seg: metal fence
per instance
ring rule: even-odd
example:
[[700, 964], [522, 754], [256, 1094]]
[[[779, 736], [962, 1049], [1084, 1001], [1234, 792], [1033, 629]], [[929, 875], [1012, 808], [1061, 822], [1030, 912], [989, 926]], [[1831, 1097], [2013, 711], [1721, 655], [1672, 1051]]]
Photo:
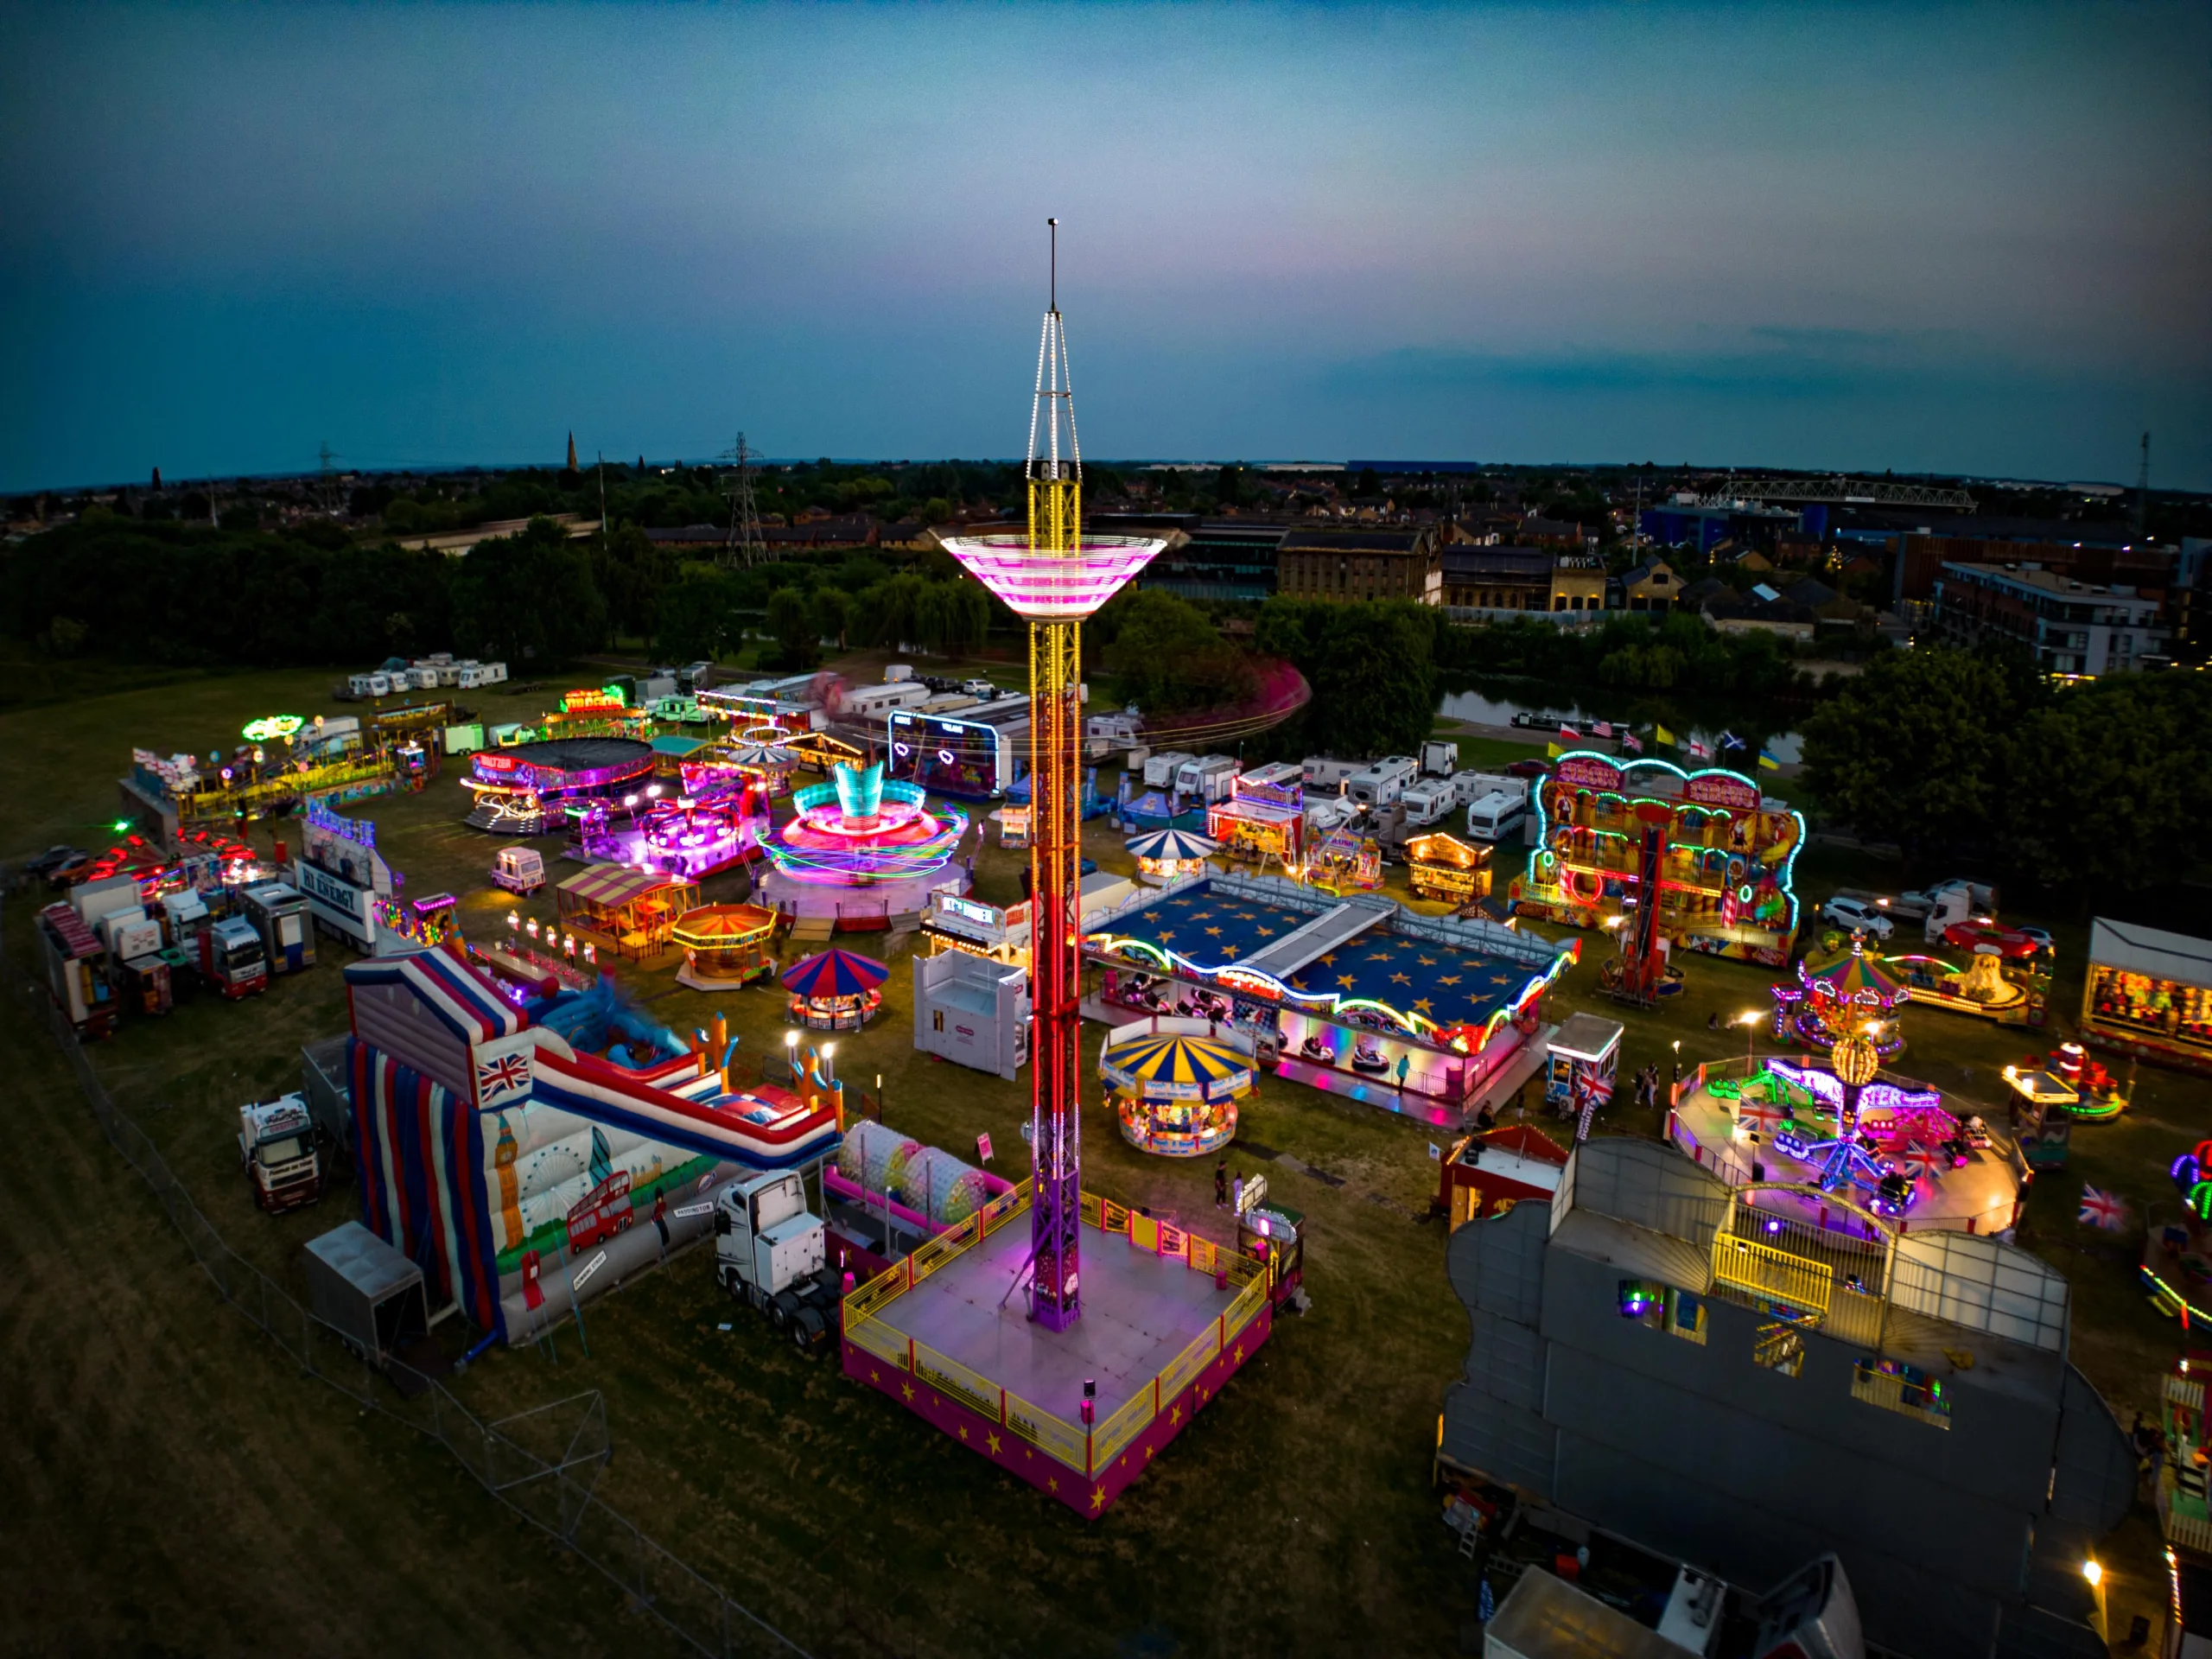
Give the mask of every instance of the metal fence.
[[382, 1372], [356, 1356], [335, 1329], [321, 1322], [278, 1283], [231, 1249], [177, 1179], [152, 1141], [111, 1098], [66, 1019], [41, 983], [29, 982], [53, 1024], [54, 1034], [106, 1138], [149, 1185], [220, 1294], [280, 1346], [303, 1373], [318, 1378], [352, 1401], [438, 1441], [496, 1500], [589, 1563], [680, 1640], [703, 1654], [805, 1653], [804, 1649], [650, 1538], [595, 1494], [594, 1487], [613, 1452], [602, 1397], [596, 1389], [489, 1423], [475, 1416], [440, 1382], [394, 1361]]

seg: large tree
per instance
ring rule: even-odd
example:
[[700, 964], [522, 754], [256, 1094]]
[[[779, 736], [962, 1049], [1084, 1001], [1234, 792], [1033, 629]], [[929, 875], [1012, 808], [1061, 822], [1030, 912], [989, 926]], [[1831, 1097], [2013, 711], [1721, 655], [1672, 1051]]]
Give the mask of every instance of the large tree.
[[1895, 841], [1910, 855], [1985, 848], [1991, 843], [2004, 806], [2006, 751], [2010, 731], [2020, 711], [2017, 687], [1995, 661], [1973, 652], [1939, 647], [1890, 652], [1878, 658], [1808, 719], [1802, 728], [1805, 780], [1824, 808], [1868, 839]]
[[594, 582], [588, 552], [559, 524], [541, 516], [515, 536], [480, 542], [462, 559], [453, 592], [455, 645], [467, 654], [486, 653], [514, 661], [566, 662], [601, 645], [606, 636], [606, 603]]

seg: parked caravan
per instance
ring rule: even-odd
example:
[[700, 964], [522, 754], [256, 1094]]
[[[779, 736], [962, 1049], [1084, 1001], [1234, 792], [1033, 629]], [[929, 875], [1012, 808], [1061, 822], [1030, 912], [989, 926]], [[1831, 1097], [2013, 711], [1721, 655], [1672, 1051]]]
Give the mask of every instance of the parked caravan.
[[1529, 816], [1526, 793], [1517, 796], [1501, 791], [1490, 791], [1467, 806], [1466, 826], [1470, 839], [1490, 843], [1503, 842], [1522, 830]]
[[1185, 752], [1170, 750], [1150, 755], [1144, 763], [1144, 783], [1148, 789], [1173, 789], [1180, 767], [1198, 758]]
[[1231, 756], [1215, 754], [1184, 762], [1177, 770], [1174, 786], [1179, 792], [1199, 798], [1210, 803], [1228, 798], [1238, 766]]
[[1381, 806], [1395, 804], [1418, 775], [1417, 762], [1409, 756], [1389, 756], [1345, 779], [1344, 791], [1349, 798], [1361, 805]]
[[1338, 793], [1351, 778], [1364, 769], [1367, 763], [1358, 760], [1346, 760], [1320, 756], [1310, 756], [1302, 760], [1301, 770], [1304, 784], [1308, 791], [1319, 790], [1329, 793]]

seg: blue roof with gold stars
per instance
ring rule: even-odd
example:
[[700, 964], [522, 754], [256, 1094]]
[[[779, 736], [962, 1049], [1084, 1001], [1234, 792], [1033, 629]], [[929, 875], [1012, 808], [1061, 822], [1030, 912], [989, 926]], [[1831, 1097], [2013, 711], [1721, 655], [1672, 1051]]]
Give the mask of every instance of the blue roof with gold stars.
[[[1527, 965], [1466, 948], [1394, 933], [1386, 919], [1289, 974], [1284, 983], [1297, 992], [1376, 1001], [1403, 1013], [1417, 1014], [1440, 1026], [1483, 1025], [1497, 1011], [1510, 1008], [1537, 973]], [[1209, 972], [1247, 959], [1313, 918], [1313, 914], [1211, 890], [1201, 885], [1166, 894], [1115, 919], [1110, 931], [1116, 936], [1145, 941]]]

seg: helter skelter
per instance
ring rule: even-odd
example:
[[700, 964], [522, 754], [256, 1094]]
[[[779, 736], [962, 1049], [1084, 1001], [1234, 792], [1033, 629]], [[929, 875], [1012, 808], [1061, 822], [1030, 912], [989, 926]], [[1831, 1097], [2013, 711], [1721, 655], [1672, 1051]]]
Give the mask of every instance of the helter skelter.
[[957, 560], [1029, 625], [1031, 696], [1032, 865], [1033, 1120], [1032, 1307], [1037, 1321], [1055, 1331], [1070, 1327], [1080, 1315], [1079, 941], [1077, 928], [1080, 846], [1079, 626], [1166, 545], [1159, 539], [1084, 535], [1081, 526], [1081, 467], [1064, 323], [1057, 305], [1057, 219], [1047, 220], [1052, 238], [1050, 296], [1043, 323], [1026, 467], [1027, 535], [948, 538], [944, 545]]

